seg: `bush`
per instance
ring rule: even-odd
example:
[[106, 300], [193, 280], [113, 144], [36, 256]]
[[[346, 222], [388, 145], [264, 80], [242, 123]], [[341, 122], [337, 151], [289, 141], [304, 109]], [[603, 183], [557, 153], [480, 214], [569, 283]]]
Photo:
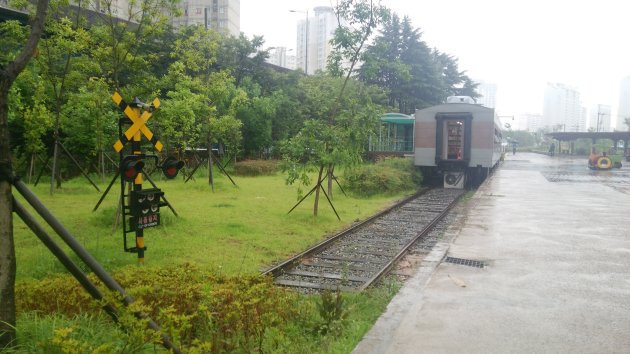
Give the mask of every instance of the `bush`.
[[236, 175], [243, 176], [253, 176], [270, 175], [278, 171], [278, 162], [275, 160], [244, 160], [246, 161], [241, 161], [234, 164], [234, 170]]
[[[184, 347], [195, 347], [202, 343], [209, 344], [215, 352], [263, 352], [262, 346], [272, 345], [274, 333], [283, 331], [304, 309], [298, 294], [275, 286], [270, 277], [252, 276], [231, 277], [219, 276], [202, 272], [190, 263], [160, 268], [148, 268], [128, 267], [115, 271], [113, 276], [136, 301], [128, 308], [124, 308], [116, 299], [118, 295], [106, 293], [105, 298], [115, 304], [119, 311], [121, 322], [131, 337], [139, 337], [135, 341], [141, 346], [156, 340], [144, 322], [135, 320], [132, 312], [142, 311], [158, 322], [177, 344]], [[56, 315], [71, 317], [78, 316], [97, 316], [101, 311], [95, 310], [98, 306], [71, 276], [63, 275], [39, 281], [21, 283], [16, 288], [16, 302], [20, 313], [36, 313], [43, 316]], [[59, 340], [64, 343], [76, 339], [70, 336], [72, 329], [68, 329]], [[90, 275], [101, 290], [106, 288]], [[42, 299], [53, 299], [56, 301], [42, 301]]]
[[344, 176], [344, 183], [346, 188], [353, 194], [361, 196], [370, 196], [378, 194], [391, 194], [409, 190], [415, 189], [422, 183], [422, 176], [420, 172], [413, 164], [413, 160], [406, 158], [387, 158], [374, 164], [366, 165], [351, 170], [347, 170]]

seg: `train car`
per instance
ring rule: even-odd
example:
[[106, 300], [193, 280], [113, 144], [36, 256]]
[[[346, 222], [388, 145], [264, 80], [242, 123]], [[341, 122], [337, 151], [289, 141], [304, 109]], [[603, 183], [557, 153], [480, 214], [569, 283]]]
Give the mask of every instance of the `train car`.
[[447, 99], [447, 103], [426, 108], [415, 112], [415, 130], [414, 153], [415, 165], [420, 166], [427, 181], [438, 181], [443, 184], [445, 188], [477, 188], [498, 164], [502, 156], [502, 136], [500, 124], [493, 109], [475, 104], [472, 98], [463, 96], [452, 96]]

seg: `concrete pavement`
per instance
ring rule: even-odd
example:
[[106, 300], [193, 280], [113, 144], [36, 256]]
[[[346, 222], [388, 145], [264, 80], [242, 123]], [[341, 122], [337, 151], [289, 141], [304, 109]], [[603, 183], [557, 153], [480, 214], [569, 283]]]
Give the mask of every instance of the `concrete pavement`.
[[[459, 223], [449, 229], [453, 235], [437, 245], [391, 303], [385, 312], [352, 353], [630, 353], [630, 190], [630, 165], [608, 171], [591, 171], [586, 168], [586, 158], [551, 157], [530, 153], [509, 154], [503, 164], [482, 186], [468, 203]], [[479, 268], [443, 262], [444, 256], [482, 261], [486, 267]]]

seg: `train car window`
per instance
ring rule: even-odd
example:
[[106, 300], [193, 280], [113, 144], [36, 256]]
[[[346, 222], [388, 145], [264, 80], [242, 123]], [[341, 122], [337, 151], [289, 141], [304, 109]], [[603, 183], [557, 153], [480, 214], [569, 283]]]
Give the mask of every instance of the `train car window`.
[[446, 145], [444, 151], [446, 156], [441, 157], [450, 160], [460, 160], [463, 158], [464, 148], [464, 120], [444, 120], [444, 141]]

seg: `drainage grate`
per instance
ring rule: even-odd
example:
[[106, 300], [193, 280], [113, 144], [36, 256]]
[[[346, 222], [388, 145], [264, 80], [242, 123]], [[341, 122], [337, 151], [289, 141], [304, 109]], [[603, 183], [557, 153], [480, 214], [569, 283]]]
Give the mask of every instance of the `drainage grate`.
[[450, 263], [480, 268], [484, 268], [484, 263], [480, 261], [466, 259], [451, 257], [446, 257], [444, 261]]

